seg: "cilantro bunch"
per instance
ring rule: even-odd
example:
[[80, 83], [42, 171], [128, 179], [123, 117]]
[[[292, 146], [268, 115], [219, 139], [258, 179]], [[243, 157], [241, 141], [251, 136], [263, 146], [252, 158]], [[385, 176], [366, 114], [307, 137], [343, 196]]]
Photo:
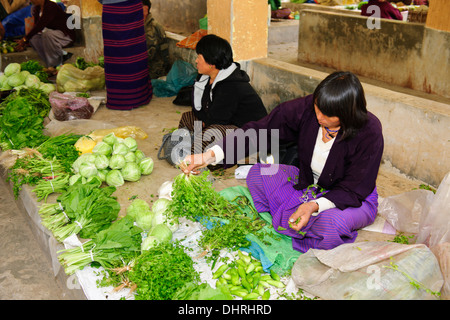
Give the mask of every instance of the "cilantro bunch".
[[199, 283], [199, 274], [194, 268], [194, 264], [192, 259], [184, 250], [189, 250], [177, 242], [163, 242], [143, 252], [140, 256], [135, 259], [133, 268], [128, 274], [128, 278], [132, 283], [136, 285], [136, 300], [171, 300], [179, 288], [190, 282]]

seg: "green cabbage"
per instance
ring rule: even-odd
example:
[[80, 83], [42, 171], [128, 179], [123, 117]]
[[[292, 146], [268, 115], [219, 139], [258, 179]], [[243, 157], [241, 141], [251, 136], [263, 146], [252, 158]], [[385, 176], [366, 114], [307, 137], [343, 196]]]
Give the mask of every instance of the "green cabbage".
[[153, 217], [154, 215], [150, 208], [149, 204], [145, 200], [139, 199], [135, 199], [130, 205], [127, 209], [127, 215], [131, 216], [135, 220], [137, 225], [145, 231], [150, 230], [153, 224]]
[[25, 81], [25, 77], [20, 73], [15, 73], [7, 78], [8, 84], [12, 87], [16, 87], [22, 85]]
[[152, 228], [148, 234], [148, 236], [153, 236], [157, 238], [159, 242], [163, 242], [172, 240], [172, 236], [173, 236], [172, 232], [167, 225], [163, 224], [158, 224]]
[[127, 154], [130, 151], [128, 147], [125, 143], [117, 142], [113, 145], [113, 149], [112, 153], [113, 155], [118, 154], [123, 155], [123, 156]]
[[136, 162], [136, 157], [135, 153], [130, 151], [130, 152], [127, 153], [124, 157], [126, 162]]
[[141, 246], [141, 250], [143, 251], [148, 250], [153, 247], [159, 244], [159, 242], [157, 238], [153, 236], [148, 236], [142, 241]]
[[121, 169], [125, 166], [126, 162], [124, 156], [120, 154], [113, 154], [110, 158], [109, 163], [109, 167], [112, 169]]
[[56, 87], [53, 84], [49, 83], [41, 83], [40, 87], [38, 88], [48, 94], [54, 91], [56, 91]]
[[98, 171], [97, 175], [102, 182], [105, 182], [106, 180], [106, 176], [109, 171], [110, 170], [105, 169], [102, 169], [98, 170]]
[[124, 180], [129, 181], [135, 182], [139, 180], [141, 177], [141, 172], [139, 166], [139, 165], [134, 162], [127, 162], [121, 170]]
[[95, 163], [95, 160], [96, 156], [90, 153], [85, 153], [80, 156], [73, 162], [72, 167], [75, 173], [79, 173], [79, 168], [82, 163]]
[[2, 87], [4, 82], [7, 82], [7, 76], [3, 74], [1, 74], [0, 77], [0, 87]]
[[145, 156], [144, 152], [138, 149], [138, 150], [135, 151], [136, 162], [139, 163], [140, 163], [141, 160], [145, 158]]
[[111, 155], [112, 151], [112, 147], [106, 142], [104, 140], [97, 143], [92, 150], [92, 153], [97, 155], [99, 154], [107, 156]]
[[104, 169], [108, 168], [109, 164], [109, 159], [106, 155], [100, 154], [96, 156], [94, 163], [97, 169]]
[[124, 180], [120, 170], [114, 169], [112, 170], [111, 170], [106, 174], [105, 181], [108, 185], [109, 186], [119, 187], [123, 185], [124, 184]]
[[112, 132], [108, 134], [103, 137], [102, 142], [104, 142], [110, 145], [111, 146], [112, 146], [117, 142], [117, 138], [113, 132]]
[[135, 152], [137, 149], [137, 144], [136, 140], [130, 137], [126, 137], [123, 142], [129, 149], [129, 151]]
[[134, 220], [136, 220], [136, 216], [140, 213], [139, 212], [151, 212], [149, 204], [144, 200], [137, 198], [139, 199], [134, 199], [132, 203], [130, 204], [126, 210], [127, 214], [127, 215], [131, 216]]
[[79, 168], [79, 173], [82, 177], [89, 178], [97, 175], [98, 170], [94, 163], [84, 162], [86, 163], [82, 163]]
[[39, 88], [40, 84], [40, 80], [36, 75], [30, 74], [25, 80], [25, 85], [30, 88]]
[[24, 76], [25, 79], [29, 74], [30, 76], [30, 72], [26, 70], [22, 70], [21, 72], [20, 70], [20, 74]]
[[8, 77], [16, 73], [19, 73], [21, 69], [20, 64], [18, 63], [10, 63], [5, 67], [4, 72], [5, 76]]
[[149, 157], [146, 157], [140, 161], [139, 166], [142, 175], [148, 175], [152, 173], [154, 164], [153, 159]]

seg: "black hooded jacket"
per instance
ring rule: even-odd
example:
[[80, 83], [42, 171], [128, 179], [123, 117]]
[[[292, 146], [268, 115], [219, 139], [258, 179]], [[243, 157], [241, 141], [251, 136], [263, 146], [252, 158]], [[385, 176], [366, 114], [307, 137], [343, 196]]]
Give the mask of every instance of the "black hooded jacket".
[[[230, 75], [223, 79], [217, 79], [212, 91], [212, 99], [210, 94], [211, 88], [211, 84], [209, 84], [209, 77], [202, 76], [206, 83], [201, 100], [201, 110], [196, 110], [194, 98], [192, 99], [193, 103], [192, 109], [196, 117], [202, 121], [207, 127], [213, 124], [232, 125], [239, 127], [250, 121], [256, 121], [267, 115], [267, 111], [261, 99], [251, 85], [249, 76], [245, 71], [240, 69], [240, 65], [236, 63], [236, 68]], [[196, 81], [200, 81], [202, 77], [200, 74]]]

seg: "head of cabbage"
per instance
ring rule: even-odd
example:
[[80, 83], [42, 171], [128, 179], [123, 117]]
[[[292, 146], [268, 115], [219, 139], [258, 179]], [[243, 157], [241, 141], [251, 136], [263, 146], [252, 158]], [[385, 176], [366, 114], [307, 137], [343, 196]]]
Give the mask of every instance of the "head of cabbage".
[[150, 230], [153, 224], [153, 219], [154, 215], [150, 208], [149, 204], [145, 200], [139, 199], [135, 199], [128, 207], [126, 211], [128, 216], [131, 216], [135, 220], [137, 225], [145, 231]]
[[158, 239], [154, 236], [148, 236], [142, 241], [141, 246], [141, 251], [149, 250], [151, 248], [159, 244], [160, 243]]
[[101, 141], [97, 143], [92, 150], [92, 153], [97, 155], [99, 154], [107, 156], [111, 155], [112, 151], [112, 147], [107, 143], [103, 141]]
[[149, 231], [148, 236], [153, 236], [157, 238], [159, 242], [170, 241], [172, 240], [173, 234], [172, 232], [167, 225], [163, 224], [159, 224], [157, 225], [156, 225]]
[[123, 142], [129, 149], [129, 151], [135, 152], [137, 149], [137, 142], [134, 138], [130, 137], [126, 137], [123, 141]]
[[7, 65], [4, 70], [4, 75], [7, 77], [11, 76], [12, 74], [19, 73], [21, 71], [21, 67], [19, 63], [11, 63]]
[[124, 156], [125, 155], [130, 151], [128, 147], [125, 143], [120, 142], [116, 142], [113, 146], [112, 154], [115, 155], [115, 154], [119, 154]]
[[112, 170], [111, 170], [106, 174], [105, 181], [109, 187], [110, 186], [119, 187], [123, 185], [125, 182], [122, 175], [120, 170], [114, 169]]
[[109, 164], [109, 159], [106, 155], [100, 154], [98, 155], [96, 155], [94, 163], [96, 167], [96, 168], [100, 170], [108, 168]]
[[102, 142], [104, 142], [111, 146], [113, 146], [117, 141], [118, 140], [114, 133], [115, 132], [112, 132], [106, 135], [102, 138]]
[[138, 181], [141, 177], [141, 172], [139, 166], [139, 165], [134, 162], [127, 162], [122, 169], [121, 169], [124, 180], [134, 182]]
[[95, 160], [96, 156], [90, 153], [85, 153], [80, 156], [73, 162], [72, 167], [72, 168], [75, 173], [79, 173], [79, 169], [81, 164], [84, 163], [95, 163]]
[[109, 162], [109, 167], [112, 169], [121, 169], [125, 166], [126, 162], [126, 161], [123, 155], [119, 154], [114, 154], [110, 157]]
[[40, 79], [35, 75], [31, 74], [27, 76], [25, 80], [25, 85], [29, 88], [39, 88], [40, 86]]
[[139, 166], [142, 175], [148, 175], [152, 173], [154, 165], [154, 162], [152, 158], [150, 157], [146, 157], [140, 161]]
[[17, 87], [21, 85], [25, 82], [26, 77], [19, 72], [20, 73], [15, 73], [8, 77], [7, 80], [8, 84], [12, 87]]

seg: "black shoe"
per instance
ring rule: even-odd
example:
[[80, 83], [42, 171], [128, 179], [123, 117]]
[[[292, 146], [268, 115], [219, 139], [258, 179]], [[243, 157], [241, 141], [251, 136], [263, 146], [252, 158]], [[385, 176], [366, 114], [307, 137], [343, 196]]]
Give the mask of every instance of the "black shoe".
[[70, 52], [67, 52], [69, 53], [63, 55], [63, 63], [72, 57], [74, 55]]

